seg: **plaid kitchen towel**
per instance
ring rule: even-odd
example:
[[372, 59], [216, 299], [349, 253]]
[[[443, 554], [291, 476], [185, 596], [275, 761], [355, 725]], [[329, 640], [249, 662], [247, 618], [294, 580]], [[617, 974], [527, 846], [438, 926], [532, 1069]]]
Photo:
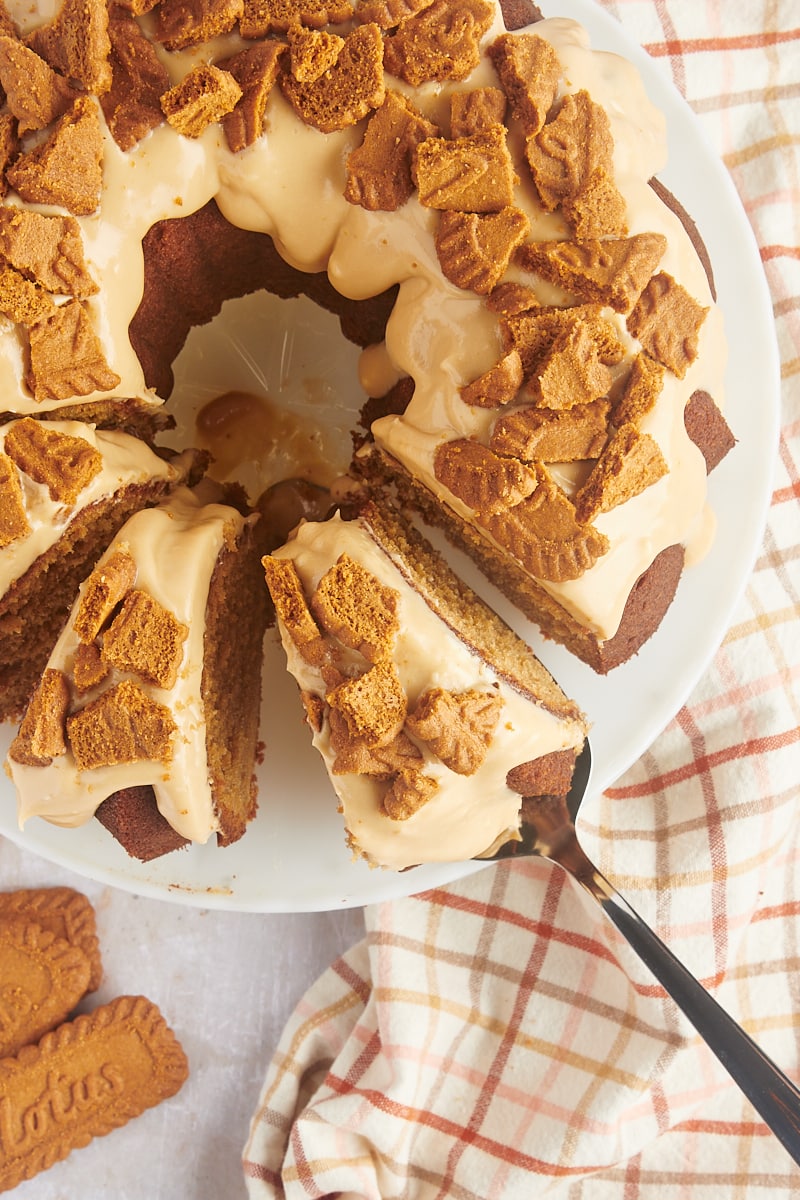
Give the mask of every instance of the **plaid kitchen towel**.
[[[251, 1199], [337, 1196], [375, 1200], [530, 1200], [541, 1195], [561, 1200], [712, 1200], [800, 1195], [800, 1171], [652, 977], [588, 897], [558, 869], [539, 859], [488, 868], [455, 885], [366, 909], [367, 938], [336, 962], [300, 1002], [268, 1070], [245, 1152], [245, 1176]], [[766, 536], [726, 639], [689, 701], [636, 765], [592, 806], [583, 840], [595, 860], [697, 976], [792, 1078], [800, 1074], [800, 746], [800, 40], [800, 7], [795, 0], [604, 0], [608, 9], [686, 96], [731, 173], [755, 233], [770, 290], [782, 366], [782, 433]]]

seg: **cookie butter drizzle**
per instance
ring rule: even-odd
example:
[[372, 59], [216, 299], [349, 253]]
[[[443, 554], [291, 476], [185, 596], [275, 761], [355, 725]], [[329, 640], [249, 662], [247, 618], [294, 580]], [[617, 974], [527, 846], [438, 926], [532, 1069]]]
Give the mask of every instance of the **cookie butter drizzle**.
[[[205, 842], [219, 828], [209, 783], [205, 743], [206, 729], [201, 690], [204, 650], [205, 615], [210, 580], [228, 530], [238, 534], [245, 520], [235, 509], [217, 503], [203, 504], [200, 496], [181, 487], [161, 506], [137, 513], [129, 520], [100, 561], [101, 565], [123, 544], [136, 561], [136, 587], [147, 592], [189, 629], [175, 685], [166, 691], [136, 676], [135, 681], [151, 699], [170, 708], [179, 726], [172, 739], [172, 758], [169, 763], [141, 760], [79, 771], [69, 750], [46, 766], [26, 766], [8, 758], [8, 768], [18, 792], [18, 817], [21, 828], [30, 817], [40, 816], [57, 825], [71, 828], [89, 820], [105, 797], [122, 788], [152, 785], [160, 812], [180, 835], [195, 842]], [[71, 618], [54, 648], [48, 666], [69, 673], [78, 644]], [[115, 671], [103, 683], [104, 689], [125, 676]], [[81, 706], [92, 701], [97, 693], [94, 689], [81, 698]]]
[[[425, 758], [424, 772], [439, 785], [432, 798], [406, 820], [392, 820], [381, 811], [381, 797], [388, 785], [364, 774], [331, 775], [354, 848], [374, 863], [398, 870], [425, 861], [460, 861], [479, 855], [508, 831], [517, 830], [520, 796], [505, 785], [509, 766], [552, 752], [582, 745], [585, 731], [582, 721], [555, 716], [497, 676], [487, 664], [437, 618], [366, 531], [355, 522], [344, 523], [337, 516], [326, 523], [302, 523], [292, 540], [275, 555], [293, 561], [307, 596], [343, 552], [350, 556], [381, 582], [399, 593], [399, 633], [392, 657], [411, 708], [428, 687], [464, 692], [470, 689], [497, 689], [504, 705], [485, 759], [472, 775], [457, 775], [434, 756], [424, 742], [417, 743]], [[301, 688], [324, 698], [328, 690], [320, 672], [301, 657], [291, 637], [280, 628], [289, 670]], [[336, 756], [330, 742], [330, 729], [326, 719], [312, 740], [330, 769]]]
[[[285, 260], [307, 272], [326, 268], [337, 290], [350, 298], [367, 298], [398, 282], [401, 291], [388, 325], [385, 346], [364, 353], [362, 378], [367, 392], [378, 394], [404, 373], [416, 380], [414, 397], [404, 416], [383, 418], [372, 428], [377, 442], [468, 521], [472, 514], [436, 481], [432, 459], [437, 445], [454, 437], [485, 436], [493, 413], [463, 404], [457, 389], [491, 367], [500, 349], [498, 326], [477, 295], [457, 289], [443, 278], [434, 248], [435, 211], [421, 206], [414, 195], [398, 212], [369, 212], [344, 200], [344, 157], [362, 138], [359, 126], [328, 135], [302, 123], [275, 87], [267, 108], [264, 136], [236, 156], [228, 150], [220, 125], [211, 125], [197, 141], [177, 135], [168, 125], [157, 128], [132, 150], [123, 153], [106, 135], [102, 204], [94, 216], [80, 218], [87, 261], [101, 291], [87, 301], [108, 362], [122, 380], [114, 392], [93, 394], [140, 397], [158, 403], [147, 388], [126, 331], [141, 297], [143, 274], [140, 240], [157, 219], [186, 215], [214, 197], [231, 223], [271, 234]], [[670, 375], [654, 408], [642, 421], [641, 430], [655, 436], [670, 472], [638, 496], [596, 520], [596, 527], [610, 539], [609, 551], [577, 580], [541, 584], [601, 639], [614, 635], [633, 583], [661, 549], [675, 543], [687, 544], [690, 558], [699, 553], [692, 540], [703, 537], [706, 486], [704, 460], [684, 431], [682, 416], [686, 399], [699, 387], [722, 401], [725, 350], [719, 311], [713, 306], [702, 268], [685, 230], [646, 184], [667, 160], [663, 117], [649, 102], [636, 69], [618, 56], [590, 50], [585, 30], [570, 20], [549, 19], [530, 28], [553, 45], [563, 66], [564, 92], [585, 88], [607, 111], [614, 140], [615, 183], [625, 200], [630, 234], [650, 231], [666, 233], [669, 246], [660, 265], [710, 310], [700, 331], [699, 354], [682, 381]], [[425, 84], [413, 90], [414, 104], [434, 120], [445, 116], [449, 92], [498, 82], [486, 55], [467, 81], [456, 85]], [[21, 387], [21, 352], [15, 332], [0, 340], [0, 387], [18, 412], [43, 411]], [[557, 238], [565, 232], [559, 215], [542, 213], [522, 167], [514, 202], [531, 216], [531, 239]], [[229, 36], [192, 51], [162, 56], [173, 79], [180, 79], [198, 58], [220, 59], [243, 43]], [[482, 41], [484, 49], [504, 30], [499, 14]], [[635, 346], [619, 316], [609, 313], [624, 345]], [[559, 299], [536, 284], [543, 303]], [[411, 93], [411, 89], [392, 76], [390, 86]]]

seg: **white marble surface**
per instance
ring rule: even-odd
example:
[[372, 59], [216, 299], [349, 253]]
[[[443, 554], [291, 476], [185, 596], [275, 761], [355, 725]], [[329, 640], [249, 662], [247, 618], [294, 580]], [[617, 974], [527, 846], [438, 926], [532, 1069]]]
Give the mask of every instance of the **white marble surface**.
[[95, 905], [105, 976], [101, 988], [80, 1006], [88, 1010], [121, 994], [143, 994], [157, 1004], [190, 1058], [190, 1077], [179, 1094], [14, 1190], [21, 1200], [210, 1200], [239, 1200], [246, 1195], [239, 1159], [265, 1072], [286, 1020], [302, 994], [335, 957], [363, 935], [363, 914], [358, 908], [321, 914], [245, 914], [203, 910], [136, 896], [89, 881], [0, 839], [0, 888], [67, 885], [82, 891]]

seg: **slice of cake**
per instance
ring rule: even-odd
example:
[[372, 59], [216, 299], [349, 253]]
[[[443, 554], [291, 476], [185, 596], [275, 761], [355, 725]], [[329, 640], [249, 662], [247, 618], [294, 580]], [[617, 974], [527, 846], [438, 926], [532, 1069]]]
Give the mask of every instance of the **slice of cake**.
[[155, 504], [199, 469], [199, 456], [194, 450], [166, 460], [137, 438], [119, 431], [99, 431], [89, 425], [70, 421], [41, 421], [25, 418], [0, 426], [0, 720], [19, 719], [35, 687], [83, 579], [124, 521], [138, 509]]
[[429, 861], [467, 860], [517, 835], [521, 794], [563, 794], [568, 790], [575, 758], [586, 736], [586, 720], [528, 648], [446, 565], [421, 536], [395, 516], [368, 503], [356, 518], [302, 523], [285, 545], [263, 560], [289, 668], [298, 684], [315, 745], [322, 755], [340, 803], [350, 846], [373, 864], [399, 869]]
[[130, 854], [145, 860], [189, 841], [204, 843], [214, 834], [221, 845], [239, 840], [256, 809], [255, 760], [257, 754], [262, 648], [268, 605], [254, 529], [257, 517], [243, 515], [229, 504], [205, 502], [212, 488], [203, 483], [196, 492], [181, 487], [160, 506], [137, 513], [122, 528], [83, 585], [9, 751], [7, 769], [17, 789], [20, 824], [37, 815], [63, 827], [81, 825], [97, 812]]

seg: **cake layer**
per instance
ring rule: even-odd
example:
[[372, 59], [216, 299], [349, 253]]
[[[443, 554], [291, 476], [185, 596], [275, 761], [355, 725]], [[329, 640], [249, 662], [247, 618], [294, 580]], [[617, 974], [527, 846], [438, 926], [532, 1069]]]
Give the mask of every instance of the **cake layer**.
[[191, 451], [169, 458], [159, 456], [140, 440], [120, 431], [99, 431], [88, 425], [70, 421], [21, 419], [0, 426], [0, 525], [0, 717], [18, 719], [42, 671], [81, 583], [118, 529], [133, 512], [157, 502], [196, 470], [198, 455]]
[[517, 777], [542, 792], [567, 789], [575, 756], [585, 737], [586, 722], [523, 642], [452, 573], [432, 548], [398, 519], [369, 506], [357, 519], [302, 523], [286, 545], [264, 560], [289, 668], [300, 688], [315, 746], [322, 755], [341, 806], [347, 837], [354, 851], [373, 863], [399, 870], [422, 862], [467, 860], [514, 836], [519, 826], [520, 793], [511, 785]]
[[62, 826], [76, 826], [90, 819], [103, 800], [129, 789], [151, 788], [161, 815], [180, 838], [203, 843], [214, 835], [223, 843], [239, 839], [256, 808], [254, 770], [258, 731], [262, 639], [267, 617], [266, 595], [253, 534], [253, 521], [225, 503], [204, 502], [205, 484], [196, 492], [181, 487], [160, 506], [135, 514], [122, 528], [83, 585], [69, 619], [50, 656], [40, 684], [9, 751], [7, 767], [17, 790], [20, 825], [35, 815]]

